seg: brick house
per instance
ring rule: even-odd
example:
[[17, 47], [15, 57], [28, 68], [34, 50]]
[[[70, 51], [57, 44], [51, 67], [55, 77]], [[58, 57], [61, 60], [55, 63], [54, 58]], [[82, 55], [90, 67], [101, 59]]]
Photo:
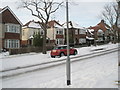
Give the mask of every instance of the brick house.
[[10, 8], [7, 6], [7, 7], [0, 9], [0, 20], [1, 18], [0, 23], [0, 49], [4, 48], [8, 49], [19, 48], [21, 45], [21, 31], [22, 23], [21, 22]]
[[64, 45], [65, 36], [64, 31], [64, 27], [60, 24], [58, 24], [60, 23], [54, 20], [52, 20], [48, 22], [47, 36], [49, 39], [51, 44], [56, 45]]
[[40, 22], [37, 22], [33, 20], [28, 22], [24, 25], [23, 24], [22, 31], [22, 46], [29, 46], [33, 45], [33, 37], [34, 39], [33, 35], [38, 33], [39, 31], [41, 36], [42, 35], [44, 34], [44, 33], [42, 29], [41, 30]]
[[[82, 27], [81, 27], [77, 24], [71, 21], [69, 23], [69, 40], [70, 44], [75, 44], [73, 45], [77, 44], [75, 45], [81, 44], [85, 44], [86, 42], [86, 29]], [[67, 24], [66, 26], [67, 23], [64, 23], [63, 25], [65, 29], [65, 35], [66, 37], [66, 32], [67, 28], [66, 30], [67, 26], [66, 28]], [[65, 36], [65, 42], [66, 44], [66, 40], [67, 40]]]
[[92, 37], [93, 35], [92, 39], [93, 37], [97, 42], [101, 42], [108, 41], [112, 40], [113, 35], [112, 34], [112, 30], [111, 32], [110, 26], [105, 23], [104, 20], [100, 20], [102, 21], [95, 26], [91, 26], [87, 29], [90, 30], [88, 31], [93, 30], [92, 35], [93, 33]]

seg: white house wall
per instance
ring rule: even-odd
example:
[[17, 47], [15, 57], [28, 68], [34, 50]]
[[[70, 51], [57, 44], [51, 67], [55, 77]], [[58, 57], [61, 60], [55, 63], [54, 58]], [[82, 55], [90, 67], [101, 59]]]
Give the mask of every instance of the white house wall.
[[31, 39], [29, 38], [35, 34], [33, 33], [37, 33], [41, 30], [40, 29], [30, 28], [23, 28], [22, 31], [22, 40], [26, 40]]
[[56, 38], [56, 32], [55, 28], [48, 28], [47, 31], [47, 37], [51, 39], [49, 40], [55, 40]]

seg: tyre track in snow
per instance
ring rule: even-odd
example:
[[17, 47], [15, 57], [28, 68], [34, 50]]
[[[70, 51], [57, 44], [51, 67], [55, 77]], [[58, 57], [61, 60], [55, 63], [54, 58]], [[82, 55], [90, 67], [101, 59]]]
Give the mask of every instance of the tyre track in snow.
[[[7, 74], [2, 74], [2, 76], [0, 76], [0, 78], [4, 78], [2, 79], [9, 77], [11, 77], [23, 74], [32, 72], [41, 70], [53, 67], [64, 64], [66, 63], [66, 59], [62, 59], [57, 61], [46, 62], [38, 64], [32, 65], [21, 67], [10, 69], [2, 71], [0, 71], [0, 73], [5, 73]], [[118, 51], [119, 49], [120, 51], [120, 48], [113, 48], [115, 49], [103, 50], [105, 51], [96, 52], [88, 54], [87, 54], [80, 56], [71, 57], [70, 60], [71, 58], [71, 62], [76, 62], [82, 60], [89, 59], [87, 58], [92, 58], [103, 55]], [[32, 68], [31, 69], [31, 70], [28, 69]], [[26, 69], [26, 71], [23, 70]], [[15, 72], [18, 71], [17, 73]], [[16, 73], [11, 73], [14, 72]], [[9, 73], [10, 71], [10, 75]]]

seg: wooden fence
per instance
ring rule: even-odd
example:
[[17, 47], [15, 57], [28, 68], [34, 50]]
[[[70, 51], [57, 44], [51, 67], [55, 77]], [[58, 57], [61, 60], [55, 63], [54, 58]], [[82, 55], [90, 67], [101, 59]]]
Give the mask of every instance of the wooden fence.
[[[9, 51], [10, 55], [19, 54], [28, 53], [32, 52], [36, 52], [37, 53], [42, 52], [42, 47], [23, 47], [22, 49], [22, 47], [18, 49], [9, 49]], [[53, 46], [49, 46], [48, 48], [47, 46], [47, 51], [54, 49], [53, 48]]]

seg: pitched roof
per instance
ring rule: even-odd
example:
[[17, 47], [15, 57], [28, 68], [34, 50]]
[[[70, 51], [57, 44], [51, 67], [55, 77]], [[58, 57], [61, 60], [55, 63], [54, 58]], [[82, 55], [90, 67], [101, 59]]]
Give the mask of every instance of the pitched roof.
[[24, 26], [23, 24], [23, 27], [27, 26], [32, 22], [31, 21], [27, 22]]
[[[70, 21], [68, 23], [69, 24], [69, 28], [78, 28], [83, 29], [83, 27], [82, 27], [78, 24], [74, 22]], [[63, 25], [64, 28], [67, 28], [67, 22], [66, 21]]]
[[88, 29], [95, 29], [93, 30], [98, 31], [100, 29], [104, 31], [104, 32], [109, 28], [111, 27], [105, 23], [104, 24], [104, 20], [101, 20], [101, 22], [97, 24], [97, 25], [92, 27], [91, 25]]
[[48, 27], [60, 27], [61, 29], [62, 26], [59, 22], [55, 20], [52, 20], [48, 22]]
[[23, 24], [23, 29], [24, 27], [33, 28], [38, 28], [36, 29], [41, 28], [40, 23], [41, 22], [37, 22], [33, 20], [28, 22], [24, 25]]
[[6, 7], [2, 8], [0, 8], [0, 14], [7, 10], [9, 10], [16, 19], [22, 26], [23, 24], [22, 23], [14, 13], [7, 5]]

